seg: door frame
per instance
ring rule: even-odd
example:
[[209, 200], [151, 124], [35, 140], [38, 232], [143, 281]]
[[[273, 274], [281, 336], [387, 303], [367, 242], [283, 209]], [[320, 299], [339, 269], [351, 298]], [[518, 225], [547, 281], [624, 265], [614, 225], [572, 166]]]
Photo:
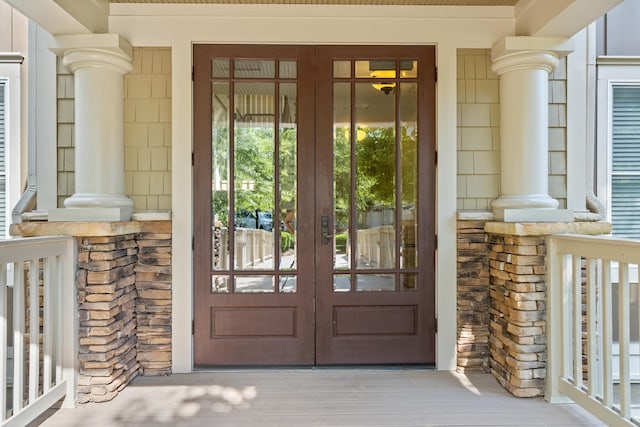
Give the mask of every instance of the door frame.
[[[451, 39], [450, 34], [459, 24], [454, 23], [446, 27], [420, 26], [417, 32], [394, 40], [394, 44], [414, 44], [417, 37], [430, 45], [436, 45], [436, 62], [439, 71], [436, 99], [436, 123], [438, 162], [437, 175], [437, 217], [436, 230], [439, 237], [436, 265], [436, 309], [439, 325], [436, 340], [436, 369], [448, 371], [456, 370], [456, 287], [451, 285], [456, 282], [456, 223], [457, 215], [456, 192], [451, 190], [456, 177], [457, 100], [455, 96], [457, 84], [457, 49], [471, 46], [488, 49], [492, 47], [490, 41], [481, 42], [474, 33], [459, 33], [460, 38]], [[193, 304], [193, 256], [192, 249], [193, 227], [193, 184], [192, 173], [172, 173], [171, 187], [180, 191], [172, 191], [171, 203], [174, 208], [170, 214], [172, 229], [172, 268], [174, 277], [172, 297], [172, 343], [171, 364], [173, 373], [193, 373], [192, 326]], [[220, 35], [213, 32], [212, 22], [219, 18], [204, 18], [199, 25], [203, 33], [193, 38], [193, 28], [181, 38], [171, 37], [165, 26], [159, 27], [155, 21], [152, 26], [123, 26], [120, 20], [117, 27], [133, 38], [137, 46], [151, 46], [161, 44], [171, 49], [171, 73], [172, 97], [170, 105], [172, 119], [171, 134], [171, 167], [173, 171], [189, 171], [192, 165], [193, 111], [192, 63], [192, 43], [216, 43]], [[242, 43], [271, 43], [294, 42], [293, 36], [259, 38], [255, 34], [236, 31], [233, 42]], [[389, 40], [380, 38], [368, 41], [352, 37], [340, 30], [334, 35], [344, 41], [366, 45], [371, 43], [386, 44]], [[326, 24], [322, 32], [310, 31], [309, 37], [321, 44], [331, 44], [336, 42], [326, 39]], [[404, 27], [397, 22], [388, 27], [402, 33]], [[133, 22], [148, 23], [146, 17]], [[306, 16], [305, 20], [312, 21], [316, 19]], [[346, 23], [358, 24], [354, 19]], [[163, 22], [173, 22], [167, 18]]]

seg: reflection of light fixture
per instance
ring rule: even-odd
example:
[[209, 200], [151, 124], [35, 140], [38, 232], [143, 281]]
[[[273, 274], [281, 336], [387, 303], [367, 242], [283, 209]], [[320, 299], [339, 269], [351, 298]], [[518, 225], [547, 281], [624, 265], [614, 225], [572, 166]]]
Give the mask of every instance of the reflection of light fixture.
[[[373, 83], [372, 86], [377, 90], [382, 91], [386, 95], [390, 94], [396, 87], [396, 83], [392, 81], [383, 82]], [[370, 74], [371, 78], [395, 79], [396, 75], [395, 70], [373, 70]]]
[[356, 140], [359, 142], [366, 138], [367, 134], [366, 131], [361, 128], [358, 128], [356, 132]]

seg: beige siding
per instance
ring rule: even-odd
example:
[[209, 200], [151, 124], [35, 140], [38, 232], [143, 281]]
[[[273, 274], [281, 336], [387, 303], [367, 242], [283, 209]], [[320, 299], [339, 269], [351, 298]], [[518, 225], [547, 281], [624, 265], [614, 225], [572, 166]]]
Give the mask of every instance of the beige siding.
[[566, 208], [567, 204], [567, 184], [566, 133], [566, 96], [567, 92], [566, 77], [566, 59], [561, 59], [558, 66], [550, 76], [549, 81], [549, 184], [549, 192], [550, 196], [558, 200], [560, 208]]
[[[167, 48], [133, 48], [133, 69], [124, 76], [125, 168], [126, 194], [134, 200], [134, 211], [146, 211], [171, 210], [171, 51]], [[74, 109], [73, 76], [60, 64], [58, 72], [58, 131], [58, 206], [62, 207], [65, 199], [74, 193]]]
[[491, 70], [490, 51], [483, 49], [462, 49], [458, 51], [457, 62], [458, 71], [457, 80], [458, 124], [457, 159], [458, 163], [457, 206], [459, 210], [489, 210], [491, 201], [497, 197], [499, 193], [500, 170], [499, 117], [499, 99], [498, 76]]
[[74, 160], [75, 156], [74, 125], [74, 81], [73, 74], [68, 71], [62, 64], [62, 59], [58, 57], [57, 94], [57, 194], [57, 201], [58, 207], [64, 207], [64, 200], [72, 195], [75, 190], [74, 174], [75, 168]]
[[[457, 210], [491, 210], [491, 203], [499, 194], [500, 173], [499, 82], [498, 77], [491, 69], [490, 50], [480, 49], [459, 49], [457, 57], [457, 86], [458, 120], [457, 155]], [[561, 208], [566, 207], [566, 86], [566, 60], [561, 60], [557, 69], [550, 76], [549, 89], [549, 194], [558, 200]]]
[[126, 194], [134, 200], [134, 210], [139, 211], [171, 210], [171, 50], [164, 48], [133, 48], [133, 68], [125, 77], [125, 170]]

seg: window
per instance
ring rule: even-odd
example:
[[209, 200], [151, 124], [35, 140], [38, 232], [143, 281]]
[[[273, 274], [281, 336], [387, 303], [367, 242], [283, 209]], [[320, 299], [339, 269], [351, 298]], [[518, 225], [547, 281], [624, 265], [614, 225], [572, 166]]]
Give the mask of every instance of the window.
[[611, 193], [610, 197], [612, 232], [613, 236], [636, 239], [640, 239], [640, 217], [638, 213], [640, 209], [640, 85], [622, 84], [614, 84], [611, 89]]

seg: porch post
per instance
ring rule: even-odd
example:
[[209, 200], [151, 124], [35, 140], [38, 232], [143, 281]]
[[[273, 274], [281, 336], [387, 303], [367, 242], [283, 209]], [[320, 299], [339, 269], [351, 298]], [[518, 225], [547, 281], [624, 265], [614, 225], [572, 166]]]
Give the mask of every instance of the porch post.
[[125, 221], [130, 219], [133, 209], [133, 201], [125, 195], [124, 150], [124, 109], [123, 100], [124, 88], [123, 75], [132, 68], [132, 49], [129, 43], [116, 34], [60, 36], [56, 38], [57, 47], [53, 50], [63, 56], [63, 63], [74, 75], [75, 117], [75, 193], [63, 203], [67, 209], [54, 209], [49, 212], [49, 221]]
[[558, 201], [548, 195], [548, 82], [549, 74], [556, 66], [560, 58], [572, 51], [572, 41], [567, 39], [528, 37], [506, 37], [492, 48], [492, 68], [500, 77], [500, 114], [501, 164], [500, 197], [493, 202], [492, 206], [497, 220], [512, 221], [553, 221], [572, 220], [573, 214], [557, 211]]

